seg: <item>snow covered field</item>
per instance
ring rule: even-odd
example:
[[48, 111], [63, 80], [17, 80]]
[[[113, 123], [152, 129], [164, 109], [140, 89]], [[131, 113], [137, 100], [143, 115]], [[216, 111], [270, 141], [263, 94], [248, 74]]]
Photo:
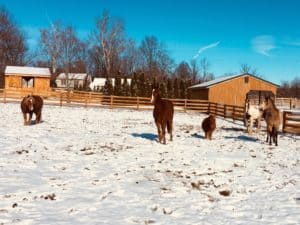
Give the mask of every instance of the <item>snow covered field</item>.
[[19, 104], [0, 104], [0, 224], [73, 224], [109, 224], [114, 225], [137, 224], [191, 224], [195, 225], [238, 224], [300, 224], [300, 136], [288, 134], [280, 134], [278, 139], [279, 147], [270, 146], [265, 143], [266, 132], [250, 135], [245, 133], [242, 123], [217, 118], [217, 128], [212, 141], [204, 140], [200, 125], [202, 120], [206, 115], [197, 113], [176, 113], [174, 119], [174, 141], [163, 145], [157, 142], [156, 130], [152, 116], [152, 111], [139, 111], [122, 109], [84, 108], [59, 107], [46, 105], [43, 111], [43, 123], [30, 126], [24, 126]]

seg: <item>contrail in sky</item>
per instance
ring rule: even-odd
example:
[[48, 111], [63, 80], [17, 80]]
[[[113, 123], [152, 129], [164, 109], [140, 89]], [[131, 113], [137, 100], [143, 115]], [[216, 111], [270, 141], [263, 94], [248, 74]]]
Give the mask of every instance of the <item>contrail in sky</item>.
[[211, 48], [213, 48], [219, 45], [220, 41], [213, 43], [200, 48], [198, 51], [198, 53], [192, 58], [194, 59], [198, 58], [200, 54], [201, 54], [205, 51]]

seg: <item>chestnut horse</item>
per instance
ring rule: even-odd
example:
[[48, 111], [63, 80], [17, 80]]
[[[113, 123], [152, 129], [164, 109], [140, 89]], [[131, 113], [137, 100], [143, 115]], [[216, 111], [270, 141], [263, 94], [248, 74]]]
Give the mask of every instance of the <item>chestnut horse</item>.
[[209, 115], [209, 116], [205, 118], [202, 122], [202, 128], [205, 133], [205, 138], [211, 140], [212, 138], [212, 134], [216, 128], [216, 120], [214, 115]]
[[267, 126], [267, 143], [269, 140], [269, 144], [272, 145], [272, 139], [276, 146], [278, 145], [278, 140], [277, 142], [278, 136], [278, 132], [281, 121], [280, 118], [280, 112], [276, 107], [273, 100], [269, 97], [266, 97], [264, 101], [261, 105], [261, 106], [263, 110], [263, 118], [265, 119]]
[[173, 137], [172, 135], [173, 123], [174, 108], [173, 104], [170, 100], [162, 99], [161, 98], [158, 90], [157, 89], [153, 89], [152, 94], [151, 103], [155, 104], [154, 105], [153, 115], [157, 129], [158, 134], [160, 143], [166, 144], [166, 137], [165, 139], [166, 127], [167, 127], [168, 132], [170, 135], [170, 141], [172, 141]]
[[[34, 95], [29, 95], [25, 97], [24, 97], [22, 101], [21, 102], [21, 108], [23, 115], [24, 121], [24, 125], [30, 125], [31, 123], [33, 113], [35, 113], [36, 119], [36, 123], [40, 123], [41, 121], [42, 110], [43, 104], [43, 100], [40, 96]], [[29, 115], [27, 120], [27, 114]]]

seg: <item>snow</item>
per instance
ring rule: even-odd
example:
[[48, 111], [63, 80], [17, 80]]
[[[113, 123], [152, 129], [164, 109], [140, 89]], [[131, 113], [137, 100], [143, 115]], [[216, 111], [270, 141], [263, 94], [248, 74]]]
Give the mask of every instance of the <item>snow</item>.
[[[85, 78], [89, 75], [86, 73], [68, 73], [68, 78], [74, 80], [82, 80], [87, 79]], [[60, 73], [57, 77], [56, 79], [66, 79], [66, 74], [64, 73]]]
[[[239, 122], [217, 118], [217, 128], [212, 141], [204, 139], [200, 124], [205, 115], [197, 113], [175, 113], [174, 122], [174, 140], [164, 145], [158, 143], [151, 110], [141, 111], [121, 109], [64, 107], [45, 105], [43, 111], [43, 123], [24, 126], [19, 104], [0, 104], [0, 186], [0, 224], [112, 224], [116, 225], [133, 224], [201, 224], [205, 225], [226, 224], [300, 224], [300, 151], [299, 136], [279, 133], [278, 148], [265, 143], [266, 136], [264, 128], [259, 134], [247, 134], [243, 125]], [[220, 195], [222, 191], [229, 192], [229, 196]]]
[[29, 75], [44, 76], [49, 77], [51, 76], [49, 68], [33, 67], [14, 66], [13, 66], [6, 66], [5, 73], [6, 75], [13, 74]]

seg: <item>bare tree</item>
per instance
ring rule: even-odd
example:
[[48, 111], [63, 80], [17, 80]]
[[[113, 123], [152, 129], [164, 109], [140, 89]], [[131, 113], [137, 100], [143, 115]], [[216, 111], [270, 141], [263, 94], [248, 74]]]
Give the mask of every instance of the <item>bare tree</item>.
[[195, 59], [191, 60], [190, 64], [191, 68], [192, 84], [194, 84], [198, 82], [199, 70], [199, 68]]
[[204, 82], [214, 79], [214, 74], [210, 72], [209, 71], [210, 64], [206, 58], [202, 58], [200, 61], [200, 66], [199, 71], [200, 69], [199, 75], [200, 73], [200, 79], [199, 79], [201, 83]]
[[157, 38], [154, 36], [146, 36], [142, 42], [140, 48], [141, 56], [143, 60], [143, 69], [146, 73], [150, 75], [150, 78], [155, 77], [159, 79], [161, 79], [163, 75], [169, 73], [171, 69], [174, 62], [173, 61], [169, 56], [167, 51], [165, 48], [164, 44], [159, 42]]
[[130, 39], [126, 43], [123, 58], [122, 56], [121, 71], [122, 71], [126, 74], [132, 74], [139, 68], [141, 63], [139, 59], [139, 53], [134, 41]]
[[62, 45], [61, 39], [62, 29], [59, 23], [57, 22], [53, 24], [51, 24], [50, 28], [46, 29], [41, 29], [40, 32], [41, 37], [40, 38], [40, 43], [41, 49], [44, 54], [48, 59], [50, 62], [51, 68], [53, 73], [55, 74], [58, 67], [60, 54], [61, 53]]
[[2, 7], [0, 10], [0, 86], [4, 85], [3, 77], [4, 75], [4, 70], [6, 65], [23, 65], [27, 48], [25, 44], [25, 40], [24, 36], [20, 30], [14, 22], [10, 15], [6, 9]]
[[[92, 35], [93, 39], [94, 46], [98, 46], [98, 51], [93, 53], [97, 53], [99, 57], [103, 59], [104, 65], [106, 70], [107, 76], [111, 76], [114, 70], [113, 66], [116, 65], [116, 60], [118, 60], [121, 54], [124, 50], [124, 28], [123, 23], [120, 19], [112, 20], [109, 16], [108, 12], [104, 10], [102, 17], [96, 21], [97, 29]], [[116, 68], [115, 71], [119, 71]]]
[[191, 70], [188, 64], [189, 63], [187, 63], [183, 61], [183, 62], [180, 63], [175, 70], [175, 73], [176, 77], [180, 79], [181, 80], [188, 81], [186, 80], [191, 80], [192, 78], [191, 74]]
[[60, 58], [62, 66], [64, 69], [66, 76], [66, 81], [68, 91], [69, 89], [69, 72], [72, 72], [72, 66], [76, 64], [80, 59], [80, 54], [85, 51], [85, 47], [84, 43], [79, 40], [76, 35], [75, 31], [73, 27], [69, 26], [64, 29], [60, 36], [61, 36], [61, 51]]
[[261, 77], [261, 74], [260, 76], [256, 68], [254, 68], [248, 64], [244, 63], [241, 63], [243, 64], [240, 64], [240, 73], [241, 73], [245, 74], [243, 73], [251, 74], [256, 76]]

